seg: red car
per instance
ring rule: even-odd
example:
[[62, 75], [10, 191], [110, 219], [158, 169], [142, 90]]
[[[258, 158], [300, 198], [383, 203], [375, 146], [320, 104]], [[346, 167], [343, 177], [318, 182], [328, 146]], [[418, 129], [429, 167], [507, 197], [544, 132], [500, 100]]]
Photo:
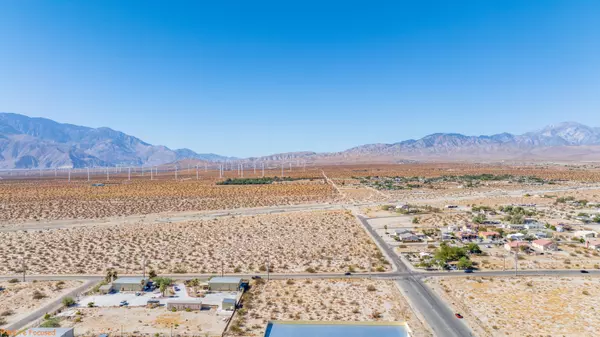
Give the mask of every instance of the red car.
[[456, 318], [460, 319], [464, 318], [463, 317], [461, 314], [457, 313], [455, 313]]

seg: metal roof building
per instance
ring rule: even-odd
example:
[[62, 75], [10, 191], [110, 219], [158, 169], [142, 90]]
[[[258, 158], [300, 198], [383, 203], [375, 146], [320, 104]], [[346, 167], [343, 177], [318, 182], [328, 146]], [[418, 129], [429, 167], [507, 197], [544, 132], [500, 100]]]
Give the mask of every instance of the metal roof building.
[[411, 336], [409, 327], [406, 323], [390, 322], [331, 322], [309, 321], [272, 321], [268, 323], [264, 337], [303, 337], [307, 336], [316, 337], [361, 337], [366, 336], [389, 337], [407, 337]]
[[208, 281], [209, 289], [212, 291], [238, 291], [241, 285], [242, 279], [238, 277], [213, 277]]

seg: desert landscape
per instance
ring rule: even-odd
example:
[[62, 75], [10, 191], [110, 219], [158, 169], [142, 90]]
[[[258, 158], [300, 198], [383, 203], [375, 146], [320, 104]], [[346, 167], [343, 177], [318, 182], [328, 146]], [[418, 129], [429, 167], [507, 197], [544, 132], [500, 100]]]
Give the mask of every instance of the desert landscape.
[[229, 336], [263, 336], [266, 324], [270, 320], [349, 321], [382, 321], [407, 322], [414, 336], [428, 336], [432, 335], [412, 310], [393, 281], [363, 279], [293, 280], [289, 279], [255, 283], [243, 299], [244, 308], [237, 312], [228, 331]]
[[451, 303], [457, 312], [461, 312], [475, 330], [478, 336], [571, 336], [596, 336], [600, 322], [596, 310], [595, 300], [600, 294], [600, 279], [596, 277], [499, 277], [490, 278], [482, 277], [450, 278], [430, 278], [428, 283]]
[[306, 203], [326, 202], [332, 200], [335, 191], [321, 180], [321, 184], [309, 182], [304, 183], [257, 185], [237, 185], [219, 186], [213, 181], [181, 180], [139, 180], [125, 181], [103, 182], [104, 186], [93, 186], [90, 182], [40, 181], [0, 181], [0, 222], [9, 223], [31, 220], [86, 219], [180, 211], [227, 209]]
[[200, 221], [83, 227], [36, 231], [0, 232], [0, 241], [4, 242], [8, 253], [0, 256], [0, 274], [12, 274], [21, 268], [19, 257], [26, 257], [28, 272], [34, 274], [102, 274], [109, 268], [114, 268], [120, 273], [142, 273], [142, 258], [146, 258], [147, 267], [159, 273], [215, 273], [223, 271], [227, 273], [242, 273], [265, 272], [268, 263], [272, 272], [276, 273], [368, 271], [381, 272], [391, 270], [389, 264], [351, 213], [346, 211], [315, 211], [252, 216], [222, 217]]
[[0, 281], [0, 298], [0, 327], [17, 321], [25, 316], [30, 312], [67, 293], [71, 290], [82, 284], [82, 282], [74, 280], [60, 281], [32, 281], [22, 282], [17, 279], [9, 281]]

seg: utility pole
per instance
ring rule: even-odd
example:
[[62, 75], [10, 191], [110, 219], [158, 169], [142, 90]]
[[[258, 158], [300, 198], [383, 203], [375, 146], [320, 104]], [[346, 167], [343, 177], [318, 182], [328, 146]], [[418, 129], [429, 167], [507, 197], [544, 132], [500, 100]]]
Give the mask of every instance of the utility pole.
[[153, 180], [153, 168], [152, 167], [150, 168], [151, 180]]
[[54, 173], [55, 179], [57, 176], [57, 168], [55, 168], [54, 171], [55, 175]]
[[517, 246], [517, 250], [515, 252], [515, 276], [517, 276], [518, 268], [518, 252], [519, 246]]
[[198, 181], [199, 179], [199, 169], [197, 164], [196, 166], [196, 177]]
[[225, 276], [224, 275], [224, 263], [225, 262], [221, 261], [221, 277]]
[[267, 258], [267, 281], [271, 280], [270, 279], [270, 255], [268, 255]]
[[87, 168], [87, 177], [88, 183], [90, 180], [90, 170], [88, 166]]
[[243, 179], [244, 170], [243, 172], [244, 168], [243, 163], [239, 166], [241, 166], [241, 176]]
[[146, 261], [144, 256], [143, 259], [143, 264], [142, 262], [143, 268], [143, 279], [145, 279], [145, 265]]
[[23, 256], [22, 264], [23, 280], [23, 282], [25, 282], [26, 272], [26, 266], [25, 259]]
[[107, 167], [106, 171], [107, 177], [107, 181], [109, 181], [109, 171]]
[[130, 182], [131, 178], [131, 169], [129, 166], [128, 171], [128, 179]]
[[256, 162], [254, 162], [253, 165], [254, 171], [254, 175], [256, 175]]
[[69, 169], [68, 172], [68, 181], [70, 184], [71, 180], [71, 169]]

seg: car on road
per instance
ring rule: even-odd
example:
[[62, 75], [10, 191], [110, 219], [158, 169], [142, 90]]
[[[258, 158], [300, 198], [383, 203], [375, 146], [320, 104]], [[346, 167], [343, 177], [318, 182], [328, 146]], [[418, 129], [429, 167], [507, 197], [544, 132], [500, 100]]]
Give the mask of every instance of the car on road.
[[585, 274], [589, 273], [587, 270], [582, 270], [579, 272], [583, 273], [587, 273]]
[[125, 301], [121, 301], [119, 305], [119, 306], [123, 307], [121, 306], [127, 306], [128, 304], [128, 302], [124, 300]]
[[459, 319], [462, 319], [464, 317], [459, 313], [455, 313], [455, 317]]
[[353, 274], [351, 272], [347, 272], [343, 275], [347, 276], [351, 276]]
[[257, 280], [257, 279], [261, 279], [263, 277], [259, 276], [252, 276], [252, 279]]
[[473, 273], [473, 270], [471, 269], [466, 269], [465, 268], [464, 273]]

